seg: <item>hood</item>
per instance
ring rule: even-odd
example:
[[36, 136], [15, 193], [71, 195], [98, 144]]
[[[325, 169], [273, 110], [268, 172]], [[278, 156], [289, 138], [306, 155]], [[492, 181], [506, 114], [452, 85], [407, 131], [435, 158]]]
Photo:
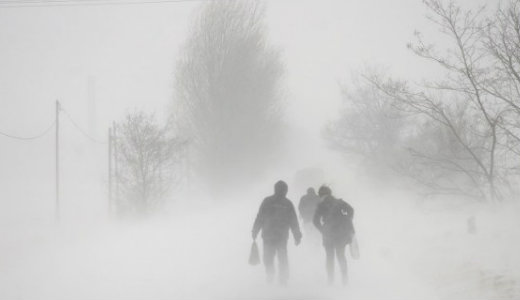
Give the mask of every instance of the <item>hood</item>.
[[324, 185], [319, 188], [318, 195], [321, 197], [326, 196], [330, 196], [331, 194], [331, 189], [327, 186]]
[[274, 186], [274, 193], [275, 195], [285, 197], [287, 193], [288, 189], [288, 187], [286, 183], [283, 181], [281, 180], [277, 182], [276, 183]]

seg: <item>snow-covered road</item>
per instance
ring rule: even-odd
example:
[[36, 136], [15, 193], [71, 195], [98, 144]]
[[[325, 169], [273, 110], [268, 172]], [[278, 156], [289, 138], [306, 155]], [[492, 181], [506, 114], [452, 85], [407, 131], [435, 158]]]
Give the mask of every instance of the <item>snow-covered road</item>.
[[[357, 225], [362, 256], [360, 260], [349, 260], [350, 283], [346, 288], [340, 285], [328, 286], [325, 279], [324, 253], [319, 243], [305, 238], [298, 248], [291, 241], [289, 251], [291, 274], [289, 286], [267, 285], [264, 281], [263, 266], [248, 266], [247, 259], [251, 240], [249, 232], [256, 207], [245, 205], [227, 205], [217, 208], [137, 221], [120, 221], [94, 226], [64, 224], [17, 230], [10, 236], [8, 227], [3, 229], [4, 233], [0, 258], [0, 299], [245, 299], [438, 299], [438, 287], [424, 279], [411, 262], [422, 259], [412, 255], [418, 253], [427, 257], [431, 254], [422, 252], [427, 245], [414, 239], [413, 235], [418, 229], [410, 228], [401, 235], [413, 242], [398, 244], [391, 235], [400, 226], [404, 228], [415, 220], [402, 218], [398, 224], [390, 224], [383, 211], [372, 211], [371, 217], [360, 218]], [[377, 227], [368, 225], [378, 220]], [[412, 245], [418, 242], [415, 250]]]

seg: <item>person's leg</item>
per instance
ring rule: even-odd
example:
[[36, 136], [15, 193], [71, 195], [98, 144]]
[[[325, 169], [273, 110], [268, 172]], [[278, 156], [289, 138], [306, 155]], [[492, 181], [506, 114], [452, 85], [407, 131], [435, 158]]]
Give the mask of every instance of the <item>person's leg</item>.
[[334, 246], [328, 243], [324, 243], [324, 245], [326, 253], [326, 265], [328, 280], [329, 283], [333, 283], [334, 279]]
[[341, 270], [342, 276], [342, 280], [343, 284], [347, 284], [348, 283], [347, 264], [345, 253], [346, 244], [340, 244], [335, 247], [336, 249], [336, 254], [340, 270]]
[[287, 245], [287, 240], [283, 241], [280, 241], [277, 248], [277, 252], [279, 265], [279, 276], [280, 284], [285, 285], [286, 285], [288, 280], [289, 274], [288, 258]]
[[267, 282], [270, 283], [273, 281], [274, 273], [274, 258], [276, 250], [275, 246], [272, 242], [264, 240], [263, 243], [263, 259], [265, 267], [267, 278]]

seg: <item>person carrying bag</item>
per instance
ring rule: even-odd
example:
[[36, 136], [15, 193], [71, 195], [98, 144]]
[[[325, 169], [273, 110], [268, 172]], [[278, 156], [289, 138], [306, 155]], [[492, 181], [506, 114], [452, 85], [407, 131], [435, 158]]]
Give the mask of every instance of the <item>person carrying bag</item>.
[[337, 257], [339, 267], [341, 271], [343, 284], [346, 285], [348, 281], [347, 270], [347, 262], [345, 254], [345, 249], [347, 245], [351, 245], [351, 254], [353, 258], [359, 257], [359, 253], [356, 240], [355, 244], [351, 244], [355, 239], [355, 233], [353, 223], [354, 209], [348, 203], [341, 199], [337, 199], [332, 196], [330, 187], [325, 186], [321, 186], [318, 193], [322, 200], [319, 204], [314, 215], [313, 222], [317, 229], [321, 232], [323, 240], [323, 245], [326, 252], [326, 266], [329, 284], [334, 283], [334, 275], [335, 257]]

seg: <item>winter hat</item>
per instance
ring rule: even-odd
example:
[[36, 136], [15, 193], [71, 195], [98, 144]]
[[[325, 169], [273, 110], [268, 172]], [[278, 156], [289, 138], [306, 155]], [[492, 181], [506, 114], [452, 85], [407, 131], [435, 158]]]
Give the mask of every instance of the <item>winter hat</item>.
[[331, 189], [327, 186], [323, 185], [319, 188], [318, 195], [321, 196], [330, 196], [331, 194]]
[[280, 180], [279, 181], [275, 183], [274, 187], [275, 195], [285, 196], [286, 195], [288, 190], [288, 186], [284, 181]]

